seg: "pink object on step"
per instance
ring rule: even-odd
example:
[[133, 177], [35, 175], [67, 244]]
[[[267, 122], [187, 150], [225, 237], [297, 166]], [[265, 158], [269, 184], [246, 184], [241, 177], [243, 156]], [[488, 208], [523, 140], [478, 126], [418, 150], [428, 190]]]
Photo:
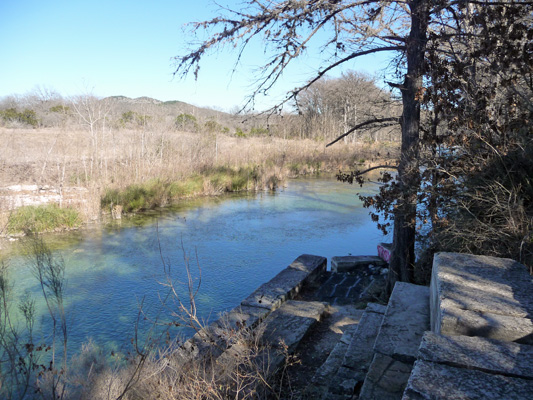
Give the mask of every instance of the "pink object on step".
[[388, 263], [390, 262], [391, 252], [390, 245], [382, 243], [380, 243], [377, 247], [378, 252], [378, 256]]

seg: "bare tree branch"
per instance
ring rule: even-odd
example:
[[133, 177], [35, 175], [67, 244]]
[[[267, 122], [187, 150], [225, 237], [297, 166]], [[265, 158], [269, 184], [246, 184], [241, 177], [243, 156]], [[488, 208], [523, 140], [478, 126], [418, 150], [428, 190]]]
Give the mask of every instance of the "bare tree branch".
[[390, 117], [388, 118], [384, 118], [369, 120], [357, 125], [353, 127], [349, 130], [335, 139], [335, 140], [327, 144], [326, 147], [328, 147], [336, 143], [356, 130], [368, 125], [387, 122], [395, 122], [399, 123], [400, 118], [398, 117]]

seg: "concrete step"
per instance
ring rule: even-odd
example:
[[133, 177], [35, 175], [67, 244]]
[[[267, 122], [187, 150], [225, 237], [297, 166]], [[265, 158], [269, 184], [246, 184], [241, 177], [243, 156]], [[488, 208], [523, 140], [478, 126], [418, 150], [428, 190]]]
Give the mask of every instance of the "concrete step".
[[336, 372], [328, 387], [328, 398], [335, 396], [343, 396], [348, 399], [358, 391], [363, 383], [373, 358], [373, 347], [386, 310], [385, 306], [373, 303], [369, 303], [344, 355], [342, 362]]
[[277, 308], [300, 292], [303, 286], [315, 282], [326, 270], [328, 260], [324, 257], [305, 254], [300, 256], [268, 282], [263, 284], [231, 311], [225, 313], [217, 320], [202, 329], [180, 347], [181, 362], [185, 363], [191, 360], [205, 358], [217, 359], [228, 345], [228, 332], [244, 329], [253, 329]]
[[358, 330], [360, 324], [364, 318], [365, 312], [361, 311], [359, 323], [352, 325], [346, 329], [327, 357], [325, 361], [316, 371], [311, 380], [311, 386], [307, 391], [308, 395], [318, 399], [319, 398], [327, 398], [328, 389], [338, 370], [342, 365], [346, 352]]
[[[262, 324], [254, 330], [256, 334], [254, 342], [258, 344], [256, 349], [252, 349], [252, 354], [259, 351], [259, 356], [254, 357], [254, 361], [263, 370], [265, 378], [274, 374], [284, 364], [286, 355], [294, 354], [295, 350], [300, 342], [311, 328], [321, 320], [326, 310], [326, 304], [319, 302], [289, 300], [266, 317]], [[235, 368], [235, 363], [243, 359], [244, 355], [250, 352], [250, 343], [237, 343], [226, 350], [217, 358], [216, 363], [220, 368], [230, 371]]]
[[364, 311], [358, 324], [351, 327], [344, 333], [326, 360], [314, 374], [308, 393], [317, 399], [344, 398], [351, 398], [358, 383], [362, 383], [372, 359], [374, 342], [385, 311], [386, 307], [371, 302]]
[[[298, 363], [285, 371], [290, 381], [290, 386], [286, 389], [293, 394], [293, 398], [310, 399], [320, 398], [319, 393], [310, 383], [312, 377], [316, 375], [319, 368], [325, 368], [325, 364], [330, 365], [332, 357], [338, 359], [335, 369], [340, 365], [345, 352], [339, 350], [340, 345], [346, 349], [350, 342], [350, 338], [365, 312], [352, 305], [329, 305], [325, 319], [317, 324], [301, 342], [296, 351]], [[327, 390], [327, 385], [323, 386], [322, 391]]]
[[425, 332], [419, 351], [419, 356], [408, 382], [403, 399], [412, 399], [429, 398], [433, 399], [456, 398], [485, 399], [520, 399], [533, 398], [533, 346], [509, 342], [505, 342], [478, 337], [456, 336], [443, 336], [430, 332]]
[[430, 324], [429, 295], [430, 288], [401, 282], [397, 282], [393, 290], [374, 346], [374, 356], [360, 393], [360, 400], [382, 399], [386, 400], [401, 399], [416, 357], [421, 340], [425, 331], [429, 330]]
[[349, 272], [351, 273], [356, 272], [361, 269], [367, 268], [370, 265], [383, 267], [387, 264], [381, 257], [377, 256], [336, 256], [331, 258], [331, 268], [332, 272], [344, 273]]
[[477, 336], [532, 345], [533, 341], [533, 282], [526, 266], [510, 259], [455, 253], [438, 253], [434, 258], [431, 282], [431, 323], [432, 331], [446, 335], [456, 335]]

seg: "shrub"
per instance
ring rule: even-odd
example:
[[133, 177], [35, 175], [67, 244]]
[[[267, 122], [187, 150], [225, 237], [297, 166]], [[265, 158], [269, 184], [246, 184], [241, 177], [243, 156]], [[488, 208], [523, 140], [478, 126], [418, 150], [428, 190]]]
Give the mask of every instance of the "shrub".
[[30, 109], [25, 109], [21, 112], [17, 112], [16, 108], [10, 108], [0, 112], [0, 117], [6, 122], [18, 122], [35, 127], [38, 126], [39, 122], [35, 111]]
[[18, 208], [8, 217], [7, 230], [10, 234], [25, 232], [47, 232], [78, 228], [83, 223], [77, 211], [70, 208], [61, 208], [56, 204], [50, 204], [38, 206], [27, 206]]
[[198, 129], [198, 125], [196, 117], [190, 114], [183, 113], [179, 115], [178, 115], [175, 120], [175, 125], [177, 129], [188, 131], [196, 132]]

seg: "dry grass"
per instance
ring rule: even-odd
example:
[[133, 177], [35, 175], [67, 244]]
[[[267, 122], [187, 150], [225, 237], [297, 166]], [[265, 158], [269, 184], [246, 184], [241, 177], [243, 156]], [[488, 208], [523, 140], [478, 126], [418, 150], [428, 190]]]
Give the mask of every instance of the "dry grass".
[[[343, 143], [326, 149], [324, 143], [311, 140], [292, 140], [270, 137], [257, 137], [241, 138], [222, 134], [192, 133], [169, 130], [135, 130], [106, 128], [93, 132], [55, 128], [43, 129], [16, 129], [0, 128], [0, 139], [3, 145], [0, 151], [0, 182], [5, 186], [16, 184], [34, 184], [40, 187], [48, 186], [58, 191], [74, 186], [87, 189], [73, 206], [87, 219], [94, 218], [99, 215], [101, 198], [107, 189], [124, 189], [129, 186], [156, 180], [163, 182], [182, 182], [195, 175], [208, 175], [220, 168], [232, 169], [247, 168], [260, 170], [262, 176], [261, 187], [275, 187], [275, 183], [288, 177], [321, 172], [335, 172], [342, 168], [349, 168], [363, 160], [367, 161], [376, 157], [394, 156], [396, 149], [395, 144]], [[221, 191], [210, 180], [197, 195], [217, 194]]]

